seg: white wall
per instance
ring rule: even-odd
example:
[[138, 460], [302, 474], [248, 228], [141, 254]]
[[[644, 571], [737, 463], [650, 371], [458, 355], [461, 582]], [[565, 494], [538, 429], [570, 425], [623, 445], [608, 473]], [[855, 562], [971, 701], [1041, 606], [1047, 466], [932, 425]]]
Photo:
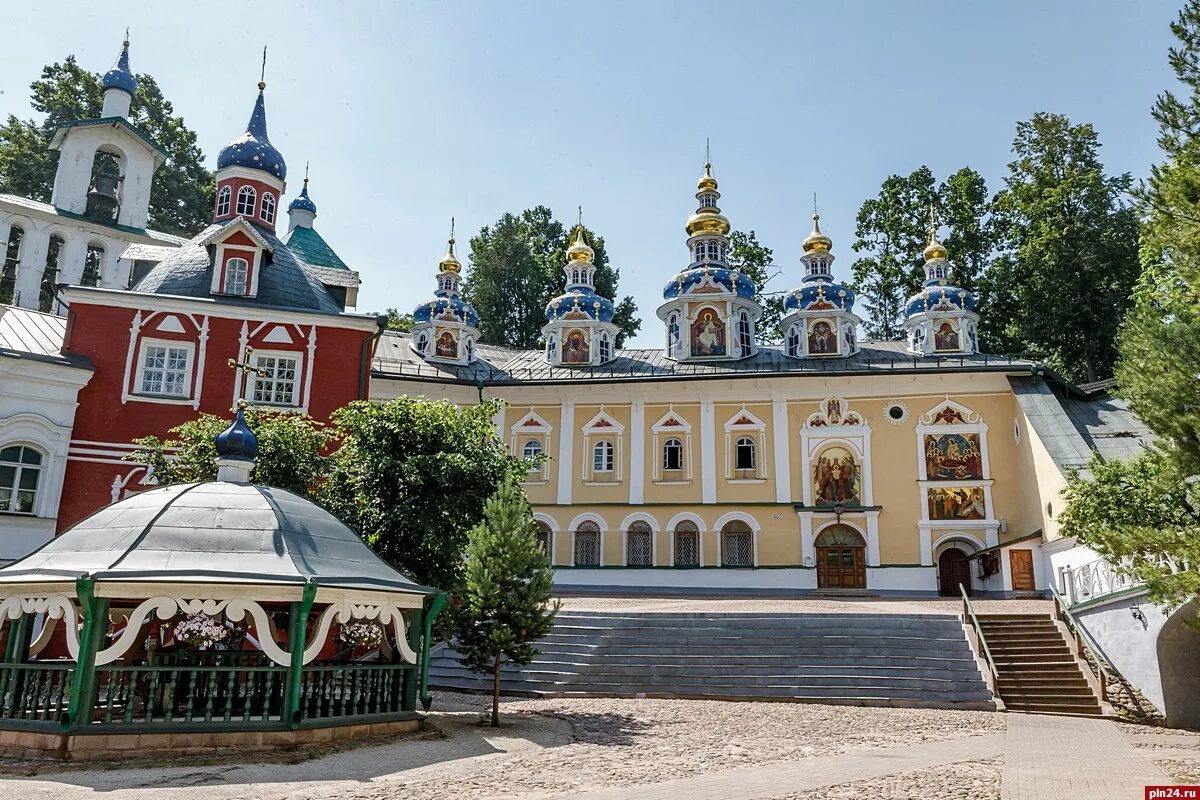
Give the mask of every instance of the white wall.
[[[650, 588], [717, 589], [749, 589], [794, 590], [798, 592], [817, 591], [816, 570], [799, 568], [726, 569], [716, 568], [687, 569], [585, 568], [555, 569], [555, 585], [562, 587], [594, 587], [644, 589]], [[919, 592], [925, 595], [937, 590], [934, 567], [867, 567], [867, 592]]]

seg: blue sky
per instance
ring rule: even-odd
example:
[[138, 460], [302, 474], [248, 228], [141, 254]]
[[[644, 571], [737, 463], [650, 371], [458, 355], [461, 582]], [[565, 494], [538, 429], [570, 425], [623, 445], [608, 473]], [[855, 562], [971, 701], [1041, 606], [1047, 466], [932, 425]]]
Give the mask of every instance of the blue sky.
[[262, 44], [269, 45], [267, 105], [270, 134], [289, 164], [289, 198], [299, 191], [305, 160], [312, 161], [311, 193], [319, 208], [317, 227], [346, 261], [363, 274], [360, 311], [410, 307], [430, 295], [451, 215], [458, 219], [460, 243], [504, 212], [543, 203], [569, 221], [581, 203], [587, 225], [604, 235], [624, 293], [635, 295], [644, 324], [635, 344], [657, 345], [661, 335], [655, 312], [663, 282], [687, 262], [683, 224], [694, 207], [694, 187], [709, 136], [724, 210], [737, 229], [755, 229], [785, 272], [771, 288], [795, 286], [814, 191], [843, 276], [848, 274], [856, 208], [888, 175], [928, 164], [940, 178], [966, 164], [982, 172], [994, 191], [1004, 174], [1016, 121], [1045, 110], [1095, 124], [1108, 170], [1142, 176], [1159, 156], [1149, 107], [1173, 79], [1165, 60], [1177, 4], [1169, 2], [750, 2], [265, 2], [208, 5], [153, 2], [61, 2], [6, 9], [7, 42], [0, 77], [0, 113], [29, 116], [27, 87], [44, 64], [74, 52], [85, 66], [102, 72], [114, 61], [125, 25], [130, 25], [134, 70], [152, 73], [199, 139], [211, 167], [219, 148], [243, 129], [253, 103]]

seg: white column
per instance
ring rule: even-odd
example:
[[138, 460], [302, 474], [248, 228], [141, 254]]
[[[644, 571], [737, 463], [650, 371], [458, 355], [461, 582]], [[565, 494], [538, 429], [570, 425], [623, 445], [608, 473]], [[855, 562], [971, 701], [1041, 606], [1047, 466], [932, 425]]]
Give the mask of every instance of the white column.
[[787, 401], [783, 399], [776, 399], [772, 401], [773, 413], [772, 425], [777, 502], [784, 503], [791, 502], [790, 453], [790, 439], [788, 428]]
[[716, 502], [716, 470], [715, 431], [715, 412], [713, 400], [702, 400], [700, 422], [701, 462], [702, 503], [711, 504]]
[[811, 516], [804, 514], [797, 514], [800, 518], [801, 528], [801, 552], [802, 565], [807, 566], [815, 566], [815, 550]]
[[630, 421], [630, 439], [629, 504], [644, 504], [645, 456], [645, 407], [643, 399], [637, 398], [632, 401]]
[[0, 267], [2, 267], [7, 255], [7, 247], [11, 231], [11, 220], [2, 220], [0, 223]]
[[573, 444], [576, 433], [574, 422], [574, 400], [564, 400], [562, 406], [560, 428], [560, 439], [558, 457], [558, 480], [557, 503], [561, 505], [568, 505], [572, 502], [573, 474]]
[[126, 261], [123, 265], [119, 254], [124, 248], [124, 243], [116, 243], [106, 240], [104, 254], [99, 269], [100, 274], [98, 284], [100, 288], [121, 289], [128, 289], [129, 272], [132, 268], [132, 261]]
[[878, 524], [878, 512], [873, 512], [866, 515], [867, 540], [866, 545], [866, 550], [867, 566], [879, 567], [881, 562], [880, 551], [880, 544]]
[[87, 248], [87, 239], [82, 235], [76, 235], [66, 239], [60, 251], [59, 263], [60, 269], [57, 282], [66, 284], [77, 285], [81, 283]]
[[21, 246], [21, 254], [16, 277], [16, 290], [18, 297], [16, 304], [25, 308], [38, 309], [40, 301], [40, 287], [45, 266], [49, 241], [49, 231], [31, 229], [25, 231]]
[[932, 532], [928, 527], [920, 526], [919, 533], [920, 563], [924, 566], [933, 566], [932, 541], [933, 537]]

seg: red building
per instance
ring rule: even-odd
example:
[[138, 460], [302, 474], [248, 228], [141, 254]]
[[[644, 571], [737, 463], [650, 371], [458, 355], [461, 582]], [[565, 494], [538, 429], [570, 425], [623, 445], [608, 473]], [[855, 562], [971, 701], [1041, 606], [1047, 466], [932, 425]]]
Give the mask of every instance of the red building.
[[374, 317], [344, 311], [354, 301], [358, 280], [312, 227], [317, 210], [305, 189], [289, 208], [289, 231], [277, 238], [275, 228], [286, 179], [286, 163], [267, 137], [262, 83], [247, 130], [219, 152], [214, 223], [179, 248], [136, 247], [125, 254], [133, 263], [133, 289], [123, 290], [70, 286], [63, 292], [70, 309], [63, 353], [89, 359], [95, 375], [79, 395], [57, 527], [60, 532], [127, 493], [147, 488], [145, 468], [123, 460], [137, 437], [158, 436], [204, 412], [228, 416], [243, 375], [227, 365], [252, 347], [252, 362], [266, 376], [252, 375], [246, 397], [252, 405], [303, 412], [326, 421], [335, 409], [368, 395], [370, 360], [382, 323]]

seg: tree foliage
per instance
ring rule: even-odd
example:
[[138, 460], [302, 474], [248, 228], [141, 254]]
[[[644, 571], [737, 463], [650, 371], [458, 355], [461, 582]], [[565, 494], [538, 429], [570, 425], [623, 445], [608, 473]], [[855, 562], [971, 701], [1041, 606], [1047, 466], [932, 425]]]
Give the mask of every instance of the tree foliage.
[[777, 343], [781, 337], [779, 326], [784, 310], [784, 297], [782, 293], [767, 291], [768, 284], [782, 273], [774, 262], [772, 249], [759, 242], [754, 229], [747, 232], [734, 231], [729, 234], [728, 262], [730, 267], [750, 277], [756, 288], [756, 299], [764, 307], [764, 314], [756, 328], [757, 338], [760, 344]]
[[[516, 214], [506, 213], [493, 225], [485, 227], [472, 239], [470, 264], [464, 283], [464, 292], [480, 316], [480, 338], [482, 342], [524, 349], [539, 349], [547, 302], [563, 292], [565, 255], [572, 231], [554, 218], [551, 210], [543, 205]], [[595, 252], [595, 286], [598, 294], [615, 299], [614, 322], [618, 327], [617, 346], [640, 329], [641, 321], [636, 315], [637, 307], [631, 295], [616, 300], [620, 271], [610, 266], [603, 238], [584, 227], [588, 242]]]
[[387, 319], [387, 329], [404, 332], [410, 332], [415, 322], [413, 315], [410, 313], [403, 313], [395, 308], [387, 308], [385, 312]]
[[[45, 66], [39, 79], [31, 85], [31, 110], [44, 116], [41, 122], [10, 116], [0, 130], [0, 191], [49, 202], [59, 155], [48, 148], [55, 129], [67, 121], [100, 117], [102, 105], [101, 76], [79, 66], [72, 55], [63, 62]], [[205, 169], [196, 136], [176, 113], [151, 75], [138, 74], [138, 86], [130, 108], [130, 121], [157, 143], [169, 157], [155, 174], [151, 192], [148, 228], [181, 235], [191, 235], [202, 229], [211, 219], [214, 185], [212, 174]]]
[[491, 726], [499, 725], [499, 675], [502, 661], [520, 665], [531, 663], [537, 652], [535, 642], [549, 632], [559, 604], [550, 605], [553, 571], [547, 554], [535, 537], [536, 524], [524, 492], [515, 481], [507, 481], [499, 485], [483, 507], [483, 519], [468, 532], [463, 587], [458, 596], [455, 612], [456, 648], [464, 665], [477, 672], [491, 672], [494, 678]]

